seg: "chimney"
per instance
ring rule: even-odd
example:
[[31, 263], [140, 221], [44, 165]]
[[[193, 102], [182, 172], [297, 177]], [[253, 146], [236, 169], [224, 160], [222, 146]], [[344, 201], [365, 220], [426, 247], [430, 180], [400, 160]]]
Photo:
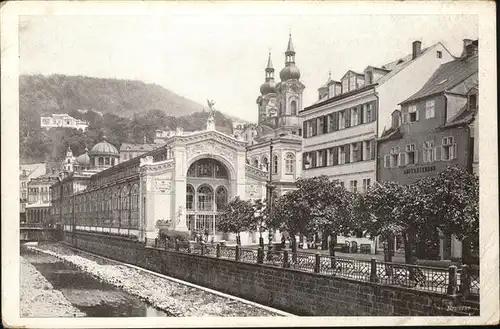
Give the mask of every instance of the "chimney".
[[464, 47], [462, 55], [462, 57], [470, 57], [476, 55], [477, 55], [478, 49], [478, 42], [476, 41], [471, 40], [467, 39], [464, 39]]
[[465, 50], [467, 46], [471, 44], [472, 44], [473, 40], [469, 39], [463, 39], [463, 46]]
[[392, 116], [392, 123], [391, 127], [392, 129], [396, 129], [399, 128], [401, 121], [401, 114], [400, 110], [397, 110], [397, 109], [393, 111]]
[[414, 41], [412, 44], [412, 59], [414, 59], [421, 55], [421, 41]]

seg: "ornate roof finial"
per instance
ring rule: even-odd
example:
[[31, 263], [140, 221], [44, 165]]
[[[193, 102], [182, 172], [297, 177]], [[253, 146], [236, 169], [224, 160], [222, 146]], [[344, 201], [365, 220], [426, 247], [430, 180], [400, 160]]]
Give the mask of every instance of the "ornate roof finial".
[[269, 49], [269, 52], [268, 61], [266, 69], [273, 69], [272, 59], [271, 58], [271, 53]]
[[295, 53], [293, 45], [291, 33], [291, 29], [290, 28], [289, 39], [289, 40], [287, 48], [286, 53]]
[[331, 80], [331, 68], [329, 71], [329, 76], [328, 80]]

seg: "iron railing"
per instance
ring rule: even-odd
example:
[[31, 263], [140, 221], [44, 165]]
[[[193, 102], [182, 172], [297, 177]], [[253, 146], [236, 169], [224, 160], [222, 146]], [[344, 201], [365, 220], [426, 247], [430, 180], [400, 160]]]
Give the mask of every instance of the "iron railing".
[[472, 295], [479, 296], [479, 268], [470, 268], [466, 265], [459, 267], [453, 265], [446, 268], [432, 267], [399, 263], [381, 262], [372, 257], [371, 261], [317, 254], [271, 250], [242, 248], [238, 246], [226, 246], [218, 244], [204, 244], [188, 242], [180, 242], [162, 239], [154, 239], [154, 248], [170, 250], [242, 262], [269, 265], [299, 271], [311, 272], [323, 275], [334, 276], [369, 282], [373, 282], [384, 285], [397, 286], [452, 295], [459, 293], [465, 296]]
[[258, 257], [258, 251], [254, 249], [246, 249], [240, 248], [240, 261], [242, 262], [257, 263]]

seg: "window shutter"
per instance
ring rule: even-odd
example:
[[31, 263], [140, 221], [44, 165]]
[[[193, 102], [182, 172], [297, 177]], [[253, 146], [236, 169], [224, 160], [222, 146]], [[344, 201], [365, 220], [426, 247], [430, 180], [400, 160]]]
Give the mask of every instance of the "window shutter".
[[371, 102], [372, 106], [372, 121], [376, 121], [377, 119], [377, 102], [375, 101], [373, 101]]
[[426, 163], [431, 161], [428, 161], [428, 150], [430, 149], [426, 149], [424, 145], [423, 152], [423, 163]]
[[402, 118], [402, 124], [406, 124], [408, 121], [408, 113], [403, 113]]
[[362, 105], [359, 106], [359, 111], [358, 118], [359, 124], [363, 124], [364, 122], [364, 106]]
[[386, 168], [390, 168], [390, 155], [385, 155], [384, 160], [385, 160], [384, 163], [384, 167]]
[[420, 112], [418, 108], [417, 107], [415, 113], [416, 121], [419, 121], [419, 112]]
[[403, 160], [404, 155], [405, 157], [405, 153], [401, 152], [402, 153], [399, 153], [398, 157], [398, 161], [397, 166], [400, 167], [398, 166], [403, 166], [404, 164], [405, 162], [406, 164], [406, 158], [404, 162]]
[[375, 140], [371, 140], [370, 143], [371, 144], [370, 151], [370, 159], [373, 160], [375, 159]]
[[328, 116], [324, 116], [323, 119], [323, 133], [327, 133], [328, 131]]
[[339, 118], [339, 114], [338, 112], [334, 112], [333, 115], [333, 131], [337, 131], [339, 126], [339, 121], [338, 123]]
[[450, 156], [450, 159], [456, 159], [457, 157], [457, 145], [455, 144], [454, 143], [451, 147], [452, 152], [452, 156]]
[[351, 121], [351, 110], [350, 108], [346, 110], [345, 111], [345, 126], [346, 128], [350, 127]]
[[333, 147], [332, 149], [333, 155], [333, 159], [332, 157], [333, 162], [332, 165], [338, 165], [338, 147]]
[[444, 156], [445, 152], [444, 151], [444, 146], [440, 146], [439, 148], [440, 154], [440, 159], [441, 161], [445, 161]]
[[415, 150], [414, 153], [414, 164], [417, 164], [418, 162], [418, 150]]
[[348, 144], [346, 145], [345, 146], [345, 163], [350, 163], [350, 145]]
[[304, 122], [303, 123], [303, 132], [302, 130], [303, 134], [303, 137], [306, 138], [307, 136], [307, 121], [306, 121]]

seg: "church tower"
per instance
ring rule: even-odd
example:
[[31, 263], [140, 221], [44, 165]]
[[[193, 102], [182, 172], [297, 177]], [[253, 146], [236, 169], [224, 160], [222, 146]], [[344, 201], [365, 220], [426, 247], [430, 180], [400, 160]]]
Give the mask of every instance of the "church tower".
[[258, 112], [258, 124], [269, 124], [268, 119], [277, 116], [276, 99], [276, 84], [274, 80], [274, 70], [271, 58], [271, 53], [269, 53], [268, 61], [265, 70], [265, 81], [260, 87], [260, 91], [261, 95], [257, 98]]
[[300, 82], [300, 72], [295, 63], [295, 53], [291, 34], [290, 34], [287, 48], [285, 54], [285, 67], [280, 72], [280, 82], [278, 83], [276, 88], [277, 92], [278, 113], [276, 123], [276, 128], [287, 131], [297, 132], [300, 127], [298, 113], [303, 107], [302, 101], [305, 85]]
[[63, 161], [63, 165], [64, 171], [69, 172], [73, 172], [74, 170], [74, 166], [75, 158], [69, 145], [68, 144], [68, 149], [67, 149], [65, 158]]

